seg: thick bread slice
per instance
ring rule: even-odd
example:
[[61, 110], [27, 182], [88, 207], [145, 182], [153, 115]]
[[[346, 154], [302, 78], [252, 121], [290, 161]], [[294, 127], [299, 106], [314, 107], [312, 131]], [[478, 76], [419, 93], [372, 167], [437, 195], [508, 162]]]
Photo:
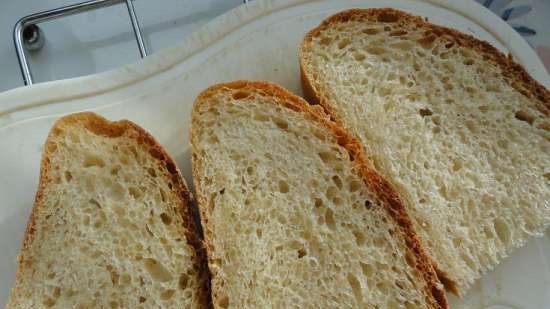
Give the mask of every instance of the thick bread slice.
[[527, 75], [523, 68], [488, 44], [454, 30], [433, 25], [420, 18], [392, 9], [347, 10], [329, 18], [304, 38], [300, 57], [304, 92], [312, 103], [319, 103], [330, 112], [335, 119], [360, 139], [376, 168], [398, 188], [421, 239], [436, 262], [442, 280], [454, 292], [462, 293], [478, 278], [531, 236], [541, 234], [550, 223], [550, 120], [550, 92]]
[[34, 308], [209, 308], [209, 281], [205, 255], [190, 206], [192, 198], [175, 164], [162, 147], [145, 131], [129, 121], [110, 122], [92, 113], [78, 113], [61, 118], [53, 127], [44, 146], [38, 191], [19, 258], [19, 265], [14, 286], [7, 305], [7, 309]]
[[321, 108], [311, 107], [302, 99], [277, 86], [264, 82], [238, 81], [211, 87], [198, 96], [193, 109], [191, 135], [193, 171], [212, 276], [213, 303], [215, 308], [447, 308], [444, 292], [400, 202], [391, 187], [368, 166], [357, 142], [327, 118]]

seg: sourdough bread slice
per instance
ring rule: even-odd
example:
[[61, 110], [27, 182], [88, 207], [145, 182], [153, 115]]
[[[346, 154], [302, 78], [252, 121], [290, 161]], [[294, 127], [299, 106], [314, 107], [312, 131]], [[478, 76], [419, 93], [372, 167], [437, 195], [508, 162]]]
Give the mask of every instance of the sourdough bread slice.
[[436, 264], [441, 278], [454, 293], [463, 293], [474, 281], [534, 235], [541, 235], [550, 223], [550, 119], [550, 92], [527, 75], [523, 68], [488, 44], [454, 30], [432, 25], [421, 18], [391, 9], [346, 10], [329, 18], [305, 37], [300, 54], [303, 88], [311, 103], [320, 103], [339, 122], [360, 140], [376, 167], [398, 190], [414, 223], [415, 228]]
[[211, 87], [198, 96], [193, 107], [191, 134], [193, 173], [212, 277], [212, 293], [214, 308], [447, 308], [446, 299], [431, 264], [415, 234], [399, 199], [389, 185], [367, 164], [358, 143], [329, 119], [320, 108], [312, 107], [300, 98], [277, 86], [264, 82], [238, 81]]
[[60, 118], [53, 127], [44, 145], [39, 186], [19, 258], [19, 265], [14, 286], [7, 305], [7, 309], [47, 308], [209, 308], [209, 281], [205, 255], [190, 206], [192, 198], [174, 162], [152, 136], [136, 125], [128, 121], [110, 122], [92, 113], [79, 113]]

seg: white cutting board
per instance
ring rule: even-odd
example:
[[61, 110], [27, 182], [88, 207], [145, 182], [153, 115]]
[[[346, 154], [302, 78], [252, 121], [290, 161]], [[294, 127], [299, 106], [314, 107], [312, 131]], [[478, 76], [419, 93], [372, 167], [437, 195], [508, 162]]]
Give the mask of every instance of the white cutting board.
[[[38, 179], [41, 148], [50, 127], [60, 115], [85, 109], [95, 111], [112, 120], [124, 118], [132, 120], [150, 131], [168, 150], [175, 159], [187, 180], [191, 184], [188, 127], [192, 102], [198, 93], [213, 83], [238, 79], [263, 79], [276, 82], [301, 95], [297, 54], [299, 44], [304, 34], [319, 24], [322, 19], [335, 12], [351, 7], [393, 7], [428, 17], [431, 22], [452, 27], [486, 40], [505, 52], [510, 53], [539, 81], [549, 87], [550, 80], [542, 64], [530, 47], [506, 24], [474, 1], [416, 0], [378, 1], [374, 0], [313, 1], [299, 0], [267, 1], [256, 0], [219, 17], [175, 47], [155, 54], [135, 64], [112, 71], [74, 79], [51, 82], [17, 89], [0, 94], [0, 305], [5, 304], [16, 268], [16, 257], [33, 201]], [[474, 286], [462, 300], [449, 296], [453, 308], [487, 308], [496, 309], [515, 308], [550, 309], [550, 232], [541, 238], [532, 240], [524, 247], [518, 250]]]

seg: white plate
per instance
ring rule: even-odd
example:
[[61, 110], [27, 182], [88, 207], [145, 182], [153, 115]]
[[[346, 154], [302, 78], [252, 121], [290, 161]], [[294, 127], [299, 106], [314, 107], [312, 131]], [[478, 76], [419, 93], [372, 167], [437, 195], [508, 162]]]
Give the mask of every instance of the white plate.
[[[187, 180], [191, 183], [188, 140], [188, 124], [192, 102], [199, 92], [213, 83], [238, 79], [264, 79], [276, 82], [299, 94], [300, 90], [297, 54], [299, 44], [305, 32], [318, 25], [323, 18], [342, 9], [354, 7], [386, 7], [389, 2], [372, 0], [316, 1], [297, 0], [269, 1], [256, 0], [218, 18], [174, 48], [162, 51], [135, 64], [109, 72], [73, 79], [40, 84], [30, 87], [17, 89], [0, 94], [0, 304], [5, 304], [16, 268], [16, 257], [33, 200], [38, 178], [41, 146], [51, 125], [60, 115], [83, 109], [93, 110], [111, 119], [128, 118], [149, 130], [168, 150], [175, 159]], [[537, 309], [550, 308], [550, 233], [541, 238], [532, 240], [524, 247], [518, 250], [474, 286], [462, 301], [450, 296], [450, 301], [454, 308], [524, 308]], [[550, 81], [539, 59], [524, 41], [502, 21], [473, 1], [417, 0], [391, 1], [391, 6], [427, 17], [434, 23], [450, 26], [490, 42], [505, 52], [510, 53], [536, 78], [548, 87]]]

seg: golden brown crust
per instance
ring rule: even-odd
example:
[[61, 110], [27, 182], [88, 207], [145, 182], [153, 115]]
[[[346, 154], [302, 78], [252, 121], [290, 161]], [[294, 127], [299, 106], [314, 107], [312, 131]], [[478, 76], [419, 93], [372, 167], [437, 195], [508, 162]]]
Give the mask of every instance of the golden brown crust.
[[[364, 154], [360, 143], [336, 123], [330, 120], [329, 116], [320, 108], [310, 105], [304, 100], [281, 87], [264, 81], [240, 81], [215, 85], [202, 92], [195, 101], [193, 108], [191, 128], [191, 142], [193, 143], [197, 126], [196, 122], [199, 115], [200, 106], [205, 103], [207, 98], [223, 90], [241, 89], [276, 98], [276, 102], [284, 107], [306, 115], [310, 119], [318, 123], [334, 136], [340, 145], [346, 149], [351, 159], [355, 164], [366, 185], [373, 189], [386, 202], [387, 210], [400, 227], [402, 236], [409, 250], [416, 258], [415, 266], [422, 274], [426, 283], [426, 294], [433, 297], [434, 302], [430, 305], [434, 308], [448, 308], [444, 291], [438, 287], [439, 282], [431, 262], [413, 228], [412, 223], [408, 216], [400, 199], [391, 185], [380, 176], [371, 166]], [[212, 246], [209, 229], [209, 211], [206, 199], [202, 194], [200, 180], [201, 160], [194, 152], [192, 157], [193, 173], [201, 217], [205, 231], [205, 240], [208, 252], [212, 252]], [[211, 269], [212, 277], [215, 277], [216, 269]], [[209, 266], [212, 266], [211, 256], [209, 254]], [[213, 287], [213, 299], [215, 299], [215, 287]]]
[[114, 138], [122, 136], [137, 140], [139, 144], [149, 148], [149, 153], [165, 167], [165, 176], [171, 180], [174, 190], [180, 198], [179, 210], [183, 223], [183, 228], [188, 244], [193, 247], [197, 258], [194, 265], [201, 276], [202, 291], [200, 291], [201, 307], [206, 308], [211, 308], [210, 293], [210, 278], [207, 266], [206, 253], [201, 241], [202, 236], [193, 216], [193, 206], [194, 200], [173, 160], [162, 146], [146, 131], [134, 123], [127, 120], [123, 120], [112, 122], [92, 112], [82, 112], [61, 117], [53, 126], [44, 145], [40, 171], [40, 176], [38, 189], [25, 233], [20, 255], [18, 259], [19, 264], [16, 276], [16, 283], [21, 277], [21, 273], [24, 267], [24, 256], [28, 248], [32, 243], [35, 230], [35, 222], [37, 214], [42, 204], [45, 189], [52, 180], [49, 175], [51, 157], [55, 155], [55, 149], [53, 141], [59, 135], [64, 134], [64, 130], [70, 130], [70, 126], [81, 125], [92, 133], [110, 138]]
[[[300, 66], [302, 87], [306, 99], [313, 104], [320, 104], [331, 116], [337, 122], [341, 121], [337, 112], [332, 109], [325, 94], [315, 82], [316, 78], [307, 74], [306, 65], [309, 60], [306, 55], [308, 44], [317, 35], [334, 24], [354, 20], [376, 21], [382, 23], [396, 23], [400, 25], [425, 29], [432, 35], [445, 39], [454, 44], [469, 48], [481, 54], [485, 60], [490, 62], [499, 67], [505, 80], [516, 90], [534, 101], [537, 109], [546, 116], [550, 115], [550, 91], [536, 81], [518, 64], [510, 56], [506, 56], [490, 44], [455, 30], [427, 23], [423, 18], [405, 13], [401, 11], [389, 8], [380, 9], [351, 9], [336, 14], [326, 19], [316, 28], [312, 30], [305, 36], [300, 49]], [[435, 266], [438, 276], [448, 290], [457, 295], [461, 294], [457, 285], [447, 272], [439, 266], [435, 260], [431, 258]]]

